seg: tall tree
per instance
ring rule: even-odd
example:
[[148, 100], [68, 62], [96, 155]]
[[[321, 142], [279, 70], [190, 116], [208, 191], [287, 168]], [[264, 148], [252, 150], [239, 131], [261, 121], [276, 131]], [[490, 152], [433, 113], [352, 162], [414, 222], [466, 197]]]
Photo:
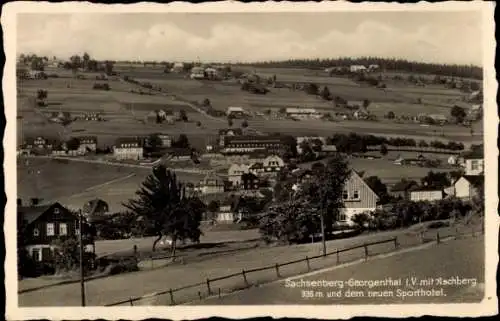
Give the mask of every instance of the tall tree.
[[152, 173], [146, 177], [140, 188], [136, 193], [138, 199], [132, 199], [122, 205], [130, 210], [144, 223], [149, 225], [152, 230], [157, 237], [153, 244], [152, 250], [155, 251], [157, 243], [165, 236], [169, 236], [172, 241], [171, 255], [175, 258], [176, 242], [188, 239], [198, 242], [201, 235], [200, 223], [205, 207], [203, 203], [197, 198], [186, 194], [185, 187], [177, 181], [176, 175], [170, 171], [163, 165], [159, 165], [153, 169]]
[[302, 189], [301, 195], [305, 198], [306, 202], [310, 203], [312, 207], [316, 208], [320, 214], [323, 248], [323, 255], [326, 255], [326, 234], [331, 228], [334, 221], [335, 221], [344, 205], [342, 197], [344, 185], [351, 173], [347, 159], [338, 154], [329, 160], [323, 170], [318, 170], [314, 175], [314, 179], [310, 180]]

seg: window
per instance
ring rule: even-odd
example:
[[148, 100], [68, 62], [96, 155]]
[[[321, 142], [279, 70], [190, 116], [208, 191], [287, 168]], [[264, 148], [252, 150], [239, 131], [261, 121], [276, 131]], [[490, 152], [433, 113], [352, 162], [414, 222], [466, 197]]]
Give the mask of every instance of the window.
[[39, 231], [36, 227], [34, 230], [33, 228], [33, 236], [36, 236], [34, 237], [39, 236]]
[[60, 223], [59, 226], [59, 235], [65, 235], [69, 234], [67, 232], [67, 224], [65, 223]]
[[54, 210], [54, 214], [59, 214], [60, 212], [59, 208], [55, 208]]
[[356, 200], [360, 198], [359, 193], [359, 191], [355, 190], [353, 193], [353, 199], [357, 199]]
[[54, 236], [55, 234], [54, 227], [54, 223], [47, 223], [47, 236]]
[[77, 235], [77, 237], [80, 233], [79, 227], [77, 225], [75, 228], [75, 235]]
[[347, 200], [349, 197], [348, 191], [346, 190], [344, 190], [342, 196], [344, 200]]
[[340, 214], [339, 215], [339, 221], [346, 221], [347, 219], [347, 215], [343, 213], [342, 213]]
[[478, 160], [472, 160], [471, 163], [471, 170], [478, 170], [479, 168], [479, 164]]
[[41, 254], [40, 249], [36, 248], [35, 248], [33, 249], [32, 250], [32, 257], [34, 261], [39, 262], [41, 261]]

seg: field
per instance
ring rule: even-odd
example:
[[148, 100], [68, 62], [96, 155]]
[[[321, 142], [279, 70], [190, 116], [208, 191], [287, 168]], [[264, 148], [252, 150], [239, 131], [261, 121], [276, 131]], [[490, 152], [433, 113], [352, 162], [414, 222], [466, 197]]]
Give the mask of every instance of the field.
[[[118, 80], [109, 80], [111, 91], [92, 90], [96, 74], [85, 74], [86, 79], [72, 79], [67, 71], [54, 70], [60, 78], [26, 81], [21, 85], [17, 113], [24, 118], [18, 121], [18, 128], [22, 124], [24, 135], [51, 134], [58, 136], [69, 136], [76, 132], [82, 135], [97, 135], [101, 146], [111, 146], [117, 136], [143, 135], [159, 131], [176, 135], [186, 133], [195, 147], [202, 149], [209, 139], [213, 139], [220, 128], [228, 127], [225, 120], [211, 118], [197, 112], [188, 102], [199, 102], [208, 98], [215, 109], [224, 110], [230, 106], [240, 106], [250, 111], [261, 112], [288, 107], [311, 107], [323, 112], [333, 113], [341, 111], [329, 102], [303, 92], [280, 88], [271, 88], [271, 92], [266, 95], [255, 95], [241, 90], [239, 84], [234, 81], [217, 82], [192, 80], [177, 74], [164, 74], [161, 68], [138, 67], [119, 70], [122, 74], [162, 87], [163, 94], [143, 95], [132, 93], [131, 89], [138, 90], [137, 86]], [[255, 72], [264, 77], [276, 75], [279, 82], [311, 82], [328, 85], [331, 93], [349, 100], [371, 100], [369, 110], [379, 118], [378, 122], [358, 121], [298, 121], [255, 118], [249, 120], [250, 128], [263, 132], [279, 132], [288, 134], [307, 135], [313, 134], [330, 135], [336, 132], [359, 132], [383, 135], [402, 135], [420, 139], [431, 139], [435, 137], [476, 143], [482, 140], [482, 125], [478, 123], [472, 136], [468, 128], [450, 125], [442, 127], [423, 127], [417, 124], [399, 124], [382, 118], [389, 110], [399, 115], [416, 115], [420, 113], [438, 113], [449, 115], [453, 103], [462, 99], [463, 93], [438, 86], [417, 87], [410, 84], [404, 85], [396, 84], [384, 90], [363, 86], [342, 77], [328, 77], [324, 72], [298, 69], [257, 68]], [[100, 112], [107, 121], [103, 122], [77, 121], [64, 128], [60, 125], [48, 123], [44, 116], [54, 111], [67, 111], [77, 116], [87, 112]], [[144, 123], [145, 116], [150, 112], [159, 109], [175, 111], [185, 110], [190, 122], [178, 122], [173, 125]], [[38, 89], [48, 89], [48, 107], [35, 112], [31, 101]], [[421, 105], [416, 103], [417, 97], [423, 100]], [[235, 122], [234, 126], [239, 126], [239, 122]], [[202, 124], [199, 128], [198, 121]]]
[[[27, 158], [18, 160], [17, 172], [18, 178], [18, 197], [27, 201], [33, 197], [39, 197], [46, 201], [57, 201], [66, 206], [73, 208], [80, 208], [91, 199], [100, 198], [108, 202], [111, 212], [122, 210], [121, 203], [134, 196], [141, 183], [150, 172], [148, 169], [123, 167], [91, 163], [60, 161], [51, 159]], [[181, 172], [177, 174], [179, 180], [186, 182], [198, 182], [204, 175], [184, 173]]]
[[[334, 113], [340, 110], [331, 103], [300, 91], [293, 91], [283, 88], [271, 88], [267, 95], [255, 95], [241, 90], [237, 81], [197, 81], [178, 74], [164, 74], [162, 68], [141, 67], [131, 68], [116, 68], [121, 74], [162, 87], [162, 92], [151, 95], [141, 95], [130, 92], [139, 88], [118, 78], [108, 81], [111, 91], [100, 91], [92, 89], [97, 74], [85, 73], [86, 79], [73, 79], [71, 72], [55, 69], [47, 73], [58, 73], [58, 78], [24, 81], [19, 88], [18, 107], [18, 139], [39, 135], [66, 138], [77, 135], [97, 135], [99, 147], [110, 147], [118, 137], [145, 135], [155, 132], [161, 132], [175, 136], [182, 133], [187, 135], [193, 147], [204, 150], [207, 143], [213, 143], [218, 130], [228, 126], [225, 119], [217, 119], [198, 112], [193, 104], [208, 98], [215, 109], [224, 110], [230, 106], [240, 106], [250, 111], [259, 112], [287, 107], [312, 107], [324, 112]], [[391, 137], [400, 136], [417, 139], [462, 141], [466, 147], [472, 143], [480, 143], [483, 139], [481, 122], [476, 123], [473, 135], [468, 128], [453, 125], [439, 126], [426, 126], [398, 123], [382, 118], [389, 110], [399, 115], [415, 115], [423, 112], [448, 114], [453, 103], [462, 99], [463, 93], [438, 86], [417, 87], [410, 84], [394, 83], [385, 90], [360, 85], [344, 77], [329, 77], [322, 71], [273, 68], [255, 68], [256, 72], [263, 77], [277, 76], [278, 82], [298, 83], [311, 82], [328, 86], [332, 94], [348, 99], [360, 100], [367, 99], [371, 101], [369, 111], [378, 116], [379, 121], [334, 121], [312, 120], [305, 121], [277, 120], [260, 117], [248, 119], [249, 128], [264, 133], [276, 132], [295, 135], [316, 135], [329, 136], [335, 133], [346, 133], [353, 132]], [[38, 196], [48, 199], [59, 199], [69, 205], [80, 207], [86, 200], [99, 196], [107, 200], [113, 210], [118, 209], [124, 199], [131, 197], [146, 174], [147, 170], [113, 168], [102, 170], [101, 165], [87, 164], [56, 165], [50, 163], [33, 166], [43, 166], [42, 174], [34, 175], [21, 165], [18, 169], [20, 197], [26, 198]], [[353, 167], [369, 175], [377, 175], [389, 183], [404, 177], [415, 179], [424, 176], [429, 169], [416, 167], [397, 166], [386, 160], [353, 159]], [[171, 125], [145, 122], [146, 114], [159, 109], [176, 111], [184, 110], [189, 118], [189, 122], [177, 122]], [[48, 121], [49, 114], [65, 110], [75, 117], [90, 112], [98, 112], [107, 120], [102, 122], [77, 120], [65, 126]], [[47, 107], [39, 108], [34, 106], [34, 98], [38, 89], [48, 90]], [[187, 182], [200, 180], [200, 175], [188, 175]], [[233, 127], [241, 127], [241, 121], [235, 120]], [[249, 71], [254, 69], [247, 67], [235, 67]], [[417, 97], [423, 100], [421, 105], [416, 103]], [[79, 185], [73, 183], [76, 177]]]

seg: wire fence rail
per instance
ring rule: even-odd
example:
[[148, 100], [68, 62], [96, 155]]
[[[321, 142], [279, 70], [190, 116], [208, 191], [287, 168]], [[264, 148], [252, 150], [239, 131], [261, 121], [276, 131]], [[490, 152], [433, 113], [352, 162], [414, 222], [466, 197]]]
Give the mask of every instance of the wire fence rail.
[[[298, 275], [304, 272], [310, 272], [324, 267], [312, 268], [313, 263], [322, 259], [334, 258], [331, 264], [336, 265], [361, 260], [368, 260], [370, 256], [374, 256], [385, 252], [371, 251], [372, 248], [379, 245], [390, 245], [390, 248], [386, 248], [386, 253], [396, 251], [401, 247], [400, 240], [397, 235], [396, 237], [374, 242], [365, 243], [352, 247], [341, 249], [337, 249], [326, 254], [327, 255], [306, 256], [300, 259], [249, 269], [242, 269], [241, 271], [218, 277], [212, 278], [207, 278], [203, 281], [197, 283], [153, 293], [138, 297], [133, 297], [106, 305], [104, 306], [143, 305], [153, 305], [152, 299], [156, 305], [160, 297], [168, 294], [168, 299], [162, 298], [161, 305], [175, 305], [201, 300], [214, 296], [221, 296], [225, 287], [224, 293], [245, 289], [257, 284], [272, 281], [289, 276]], [[473, 230], [466, 232], [461, 232], [457, 229], [448, 232], [438, 231], [434, 234], [430, 235], [424, 231], [419, 231], [414, 233], [418, 242], [411, 244], [411, 246], [433, 242], [439, 244], [445, 241], [456, 239], [467, 236], [477, 237], [484, 234], [484, 226], [478, 231]], [[249, 280], [253, 274], [257, 274], [260, 272], [270, 272], [265, 281], [261, 278], [253, 282]], [[300, 266], [301, 272], [297, 272], [287, 273], [283, 270], [288, 266], [296, 266], [300, 264], [305, 266]], [[342, 260], [341, 255], [346, 253], [360, 251], [357, 256], [355, 255], [349, 260]], [[193, 292], [181, 296], [180, 291], [192, 290]], [[233, 278], [233, 283], [216, 284]], [[235, 288], [234, 282], [238, 284]]]

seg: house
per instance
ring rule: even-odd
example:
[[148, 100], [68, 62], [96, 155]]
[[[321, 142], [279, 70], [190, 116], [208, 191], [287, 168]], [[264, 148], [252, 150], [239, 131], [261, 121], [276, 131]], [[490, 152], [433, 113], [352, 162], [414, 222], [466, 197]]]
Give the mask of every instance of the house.
[[361, 106], [353, 114], [354, 118], [359, 119], [365, 119], [369, 117], [369, 112], [365, 107]]
[[244, 117], [247, 113], [245, 111], [242, 107], [234, 107], [232, 106], [227, 108], [226, 115], [229, 116], [233, 117], [238, 118]]
[[257, 176], [261, 176], [265, 171], [264, 166], [262, 162], [255, 162], [249, 166], [249, 173], [251, 173]]
[[113, 148], [113, 154], [116, 160], [139, 160], [143, 158], [143, 144], [142, 139], [135, 137], [122, 137], [117, 139], [114, 147]]
[[465, 175], [484, 175], [484, 152], [482, 151], [475, 151], [477, 152], [472, 152], [467, 155], [464, 156], [465, 164]]
[[180, 62], [176, 62], [176, 64], [175, 62], [171, 69], [171, 72], [180, 73], [184, 71], [184, 63]]
[[287, 146], [283, 137], [281, 136], [245, 136], [225, 136], [223, 139], [224, 141], [222, 146], [224, 147], [221, 152], [225, 154], [232, 153], [248, 153], [260, 150], [266, 150], [271, 153], [281, 153], [287, 150]]
[[205, 74], [206, 75], [208, 79], [213, 79], [218, 77], [219, 75], [219, 73], [217, 69], [209, 67], [204, 70]]
[[205, 69], [202, 67], [193, 67], [191, 70], [190, 78], [193, 79], [204, 79], [206, 75], [205, 74]]
[[349, 69], [351, 73], [358, 73], [367, 71], [367, 68], [363, 65], [351, 65]]
[[484, 186], [484, 176], [480, 175], [473, 176], [469, 175], [464, 175], [457, 180], [453, 185], [454, 187], [455, 197], [465, 199], [471, 199], [478, 194], [481, 186]]
[[81, 136], [76, 138], [79, 142], [79, 146], [77, 150], [79, 154], [83, 155], [88, 153], [89, 152], [95, 152], [97, 148], [97, 137], [95, 136]]
[[337, 153], [337, 149], [335, 145], [322, 145], [320, 150], [319, 155], [323, 157], [335, 155]]
[[418, 183], [412, 180], [401, 180], [401, 181], [397, 183], [390, 189], [390, 193], [393, 197], [400, 198], [405, 200], [409, 200], [411, 191], [417, 189], [418, 187]]
[[249, 166], [245, 164], [233, 164], [229, 167], [228, 172], [228, 179], [232, 186], [235, 187], [239, 187], [242, 183], [242, 175], [248, 173], [249, 173]]
[[447, 164], [454, 166], [458, 165], [458, 157], [454, 155], [450, 155], [452, 156], [449, 156], [447, 160]]
[[52, 204], [42, 205], [34, 204], [30, 206], [23, 206], [18, 202], [17, 214], [18, 216], [18, 228], [22, 229], [25, 248], [34, 261], [40, 264], [53, 262], [54, 256], [53, 252], [55, 247], [52, 243], [58, 238], [75, 237], [79, 232], [79, 218], [57, 202]]
[[258, 176], [252, 173], [243, 173], [241, 177], [241, 187], [245, 190], [257, 190], [259, 189], [261, 185], [261, 181]]
[[372, 190], [355, 170], [351, 170], [351, 174], [345, 183], [342, 198], [344, 206], [340, 211], [337, 218], [338, 225], [353, 225], [354, 223], [352, 220], [353, 216], [357, 214], [371, 212], [376, 209], [379, 198], [376, 193]]
[[442, 124], [446, 123], [448, 120], [447, 116], [446, 116], [442, 114], [430, 114], [426, 116], [434, 121], [434, 122]]
[[264, 171], [267, 173], [271, 172], [278, 172], [285, 167], [285, 164], [283, 160], [279, 156], [275, 155], [271, 155], [267, 157], [266, 157], [263, 162]]
[[441, 189], [429, 187], [424, 186], [413, 190], [410, 193], [410, 200], [415, 202], [420, 201], [435, 201], [442, 200], [446, 196], [445, 192]]
[[287, 117], [289, 117], [295, 119], [300, 119], [304, 120], [309, 119], [320, 119], [323, 115], [315, 109], [313, 108], [286, 108], [285, 112]]
[[243, 135], [243, 132], [241, 128], [230, 128], [228, 129], [220, 129], [219, 132], [219, 137], [232, 136], [239, 136]]
[[[154, 133], [150, 135], [158, 138], [159, 142], [161, 142], [159, 146], [156, 147], [163, 148], [170, 148], [174, 139], [173, 137], [167, 134], [159, 133]], [[150, 136], [144, 138], [144, 147], [151, 147], [150, 140]]]
[[200, 192], [203, 194], [209, 194], [222, 193], [225, 191], [225, 187], [226, 185], [223, 179], [221, 178], [213, 172], [208, 173], [203, 180], [199, 182], [198, 186], [196, 187], [196, 191]]
[[375, 71], [380, 69], [380, 66], [377, 64], [371, 64], [368, 66], [368, 70], [371, 71]]

